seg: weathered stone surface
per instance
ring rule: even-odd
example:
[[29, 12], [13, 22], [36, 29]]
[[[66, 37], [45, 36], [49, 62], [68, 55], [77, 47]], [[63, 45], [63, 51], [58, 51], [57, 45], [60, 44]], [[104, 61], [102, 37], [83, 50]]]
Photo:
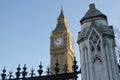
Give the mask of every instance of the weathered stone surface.
[[80, 51], [81, 67], [82, 80], [119, 80], [120, 78], [119, 71], [117, 63], [117, 61], [115, 53], [115, 42], [113, 28], [112, 26], [108, 26], [107, 18], [106, 15], [105, 15], [98, 10], [96, 9], [94, 4], [90, 4], [90, 8], [83, 18], [81, 20], [81, 30], [78, 35], [78, 43]]

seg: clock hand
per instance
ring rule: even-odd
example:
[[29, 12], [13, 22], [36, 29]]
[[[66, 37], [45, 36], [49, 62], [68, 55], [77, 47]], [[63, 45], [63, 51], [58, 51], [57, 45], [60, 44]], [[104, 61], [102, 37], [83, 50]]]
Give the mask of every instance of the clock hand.
[[59, 39], [58, 41], [57, 39], [56, 42], [60, 43]]

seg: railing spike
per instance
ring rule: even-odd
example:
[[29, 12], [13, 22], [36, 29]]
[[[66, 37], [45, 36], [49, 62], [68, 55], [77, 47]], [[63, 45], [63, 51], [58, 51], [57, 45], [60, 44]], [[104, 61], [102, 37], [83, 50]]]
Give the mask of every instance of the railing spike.
[[64, 65], [64, 69], [63, 69], [66, 74], [68, 71], [68, 66], [66, 65]]
[[54, 69], [56, 74], [58, 74], [60, 69], [59, 70], [59, 66], [58, 59], [55, 61], [57, 61], [55, 65], [55, 68]]
[[77, 72], [78, 67], [75, 55], [74, 57], [73, 66], [72, 67], [74, 72]]
[[17, 72], [15, 73], [16, 75], [16, 79], [18, 80], [20, 76], [21, 72], [20, 73], [21, 68], [20, 67], [20, 63], [17, 68]]
[[46, 75], [50, 75], [51, 73], [49, 65], [48, 65], [46, 73], [48, 74]]
[[34, 77], [35, 73], [34, 74], [35, 69], [32, 67], [30, 75], [32, 76], [30, 77]]
[[39, 73], [39, 76], [41, 76], [43, 72], [42, 68], [43, 66], [42, 67], [42, 62], [40, 62], [38, 73]]
[[9, 76], [8, 74], [9, 80], [15, 77], [12, 75], [13, 73], [11, 68], [11, 71], [9, 71]]
[[6, 78], [6, 72], [5, 74], [6, 70], [4, 65], [4, 69], [1, 71], [4, 73], [1, 74], [2, 80], [5, 80]]
[[27, 71], [26, 72], [27, 68], [25, 63], [23, 69], [22, 73], [23, 79], [25, 78], [28, 72]]

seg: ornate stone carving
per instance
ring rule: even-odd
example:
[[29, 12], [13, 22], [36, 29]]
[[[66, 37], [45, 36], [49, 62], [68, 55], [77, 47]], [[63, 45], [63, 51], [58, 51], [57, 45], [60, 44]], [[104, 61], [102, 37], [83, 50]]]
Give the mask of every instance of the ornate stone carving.
[[93, 63], [95, 63], [97, 59], [98, 60], [100, 61], [98, 62], [102, 62], [102, 60], [99, 52], [101, 49], [100, 42], [101, 44], [100, 39], [100, 38], [97, 33], [93, 30], [91, 35], [89, 39], [90, 48], [93, 54], [91, 54], [93, 57]]

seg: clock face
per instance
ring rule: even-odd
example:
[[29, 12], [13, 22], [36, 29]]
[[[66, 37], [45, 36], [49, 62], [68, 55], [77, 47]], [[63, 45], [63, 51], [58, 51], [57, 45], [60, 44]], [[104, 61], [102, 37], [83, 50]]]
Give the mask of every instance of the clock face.
[[62, 45], [64, 41], [62, 37], [58, 37], [60, 38], [56, 38], [54, 41], [54, 46], [57, 47]]

